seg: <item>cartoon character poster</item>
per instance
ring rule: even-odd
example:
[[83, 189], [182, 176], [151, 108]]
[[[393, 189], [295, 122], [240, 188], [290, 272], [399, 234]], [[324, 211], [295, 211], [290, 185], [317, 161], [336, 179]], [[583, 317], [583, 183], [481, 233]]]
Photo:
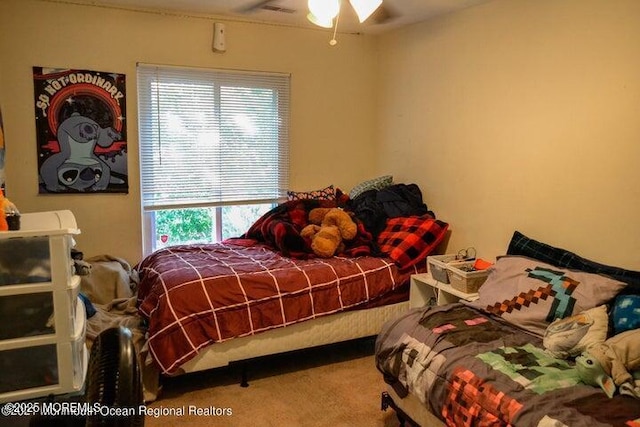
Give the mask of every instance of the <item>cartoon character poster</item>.
[[125, 74], [82, 70], [33, 67], [35, 113], [38, 150], [39, 194], [64, 193], [128, 193], [125, 76]]

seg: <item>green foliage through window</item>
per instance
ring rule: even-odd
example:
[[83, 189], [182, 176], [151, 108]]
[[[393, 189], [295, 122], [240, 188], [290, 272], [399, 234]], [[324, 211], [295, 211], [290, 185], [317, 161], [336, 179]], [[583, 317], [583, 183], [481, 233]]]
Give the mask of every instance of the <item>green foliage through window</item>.
[[171, 241], [183, 243], [190, 243], [206, 241], [210, 240], [212, 235], [213, 227], [212, 217], [208, 208], [196, 208], [192, 209], [183, 209], [165, 210], [157, 211], [155, 215], [156, 223], [156, 235], [161, 238], [165, 235]]
[[[154, 212], [155, 238], [155, 249], [171, 245], [202, 243], [211, 243], [233, 237], [241, 237], [257, 219], [275, 205], [267, 202], [267, 204], [245, 205], [204, 208], [188, 208], [182, 209], [160, 210]], [[217, 215], [221, 215], [222, 230], [216, 230]]]

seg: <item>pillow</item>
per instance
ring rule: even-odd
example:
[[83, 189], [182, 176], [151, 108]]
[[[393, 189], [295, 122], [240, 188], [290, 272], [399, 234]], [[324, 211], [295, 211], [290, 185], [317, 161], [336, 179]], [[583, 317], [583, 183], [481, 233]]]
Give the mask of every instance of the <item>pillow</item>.
[[546, 329], [543, 339], [543, 344], [548, 353], [557, 358], [566, 358], [578, 356], [589, 347], [596, 344], [602, 343], [607, 339], [608, 327], [607, 305], [601, 305], [596, 307], [566, 318], [553, 321]]
[[387, 187], [392, 185], [393, 179], [392, 175], [385, 175], [361, 182], [352, 188], [349, 194], [350, 199], [354, 199], [359, 195], [364, 192], [372, 189], [379, 190]]
[[539, 242], [528, 237], [517, 231], [515, 231], [509, 244], [507, 252], [508, 255], [519, 255], [537, 259], [555, 266], [609, 276], [615, 279], [630, 284], [623, 292], [636, 294], [640, 295], [640, 272], [636, 271], [628, 270], [591, 261], [565, 249], [557, 248], [547, 244]]
[[304, 192], [305, 191], [287, 191], [287, 197], [289, 201], [294, 200], [314, 199], [317, 200], [335, 200], [335, 190], [333, 185], [330, 185], [325, 188], [317, 190]]
[[612, 312], [614, 335], [628, 330], [640, 328], [640, 295], [621, 295], [616, 298]]
[[490, 271], [487, 279], [479, 290], [479, 299], [467, 304], [497, 316], [513, 324], [542, 337], [547, 327], [552, 321], [570, 316], [603, 304], [611, 299], [627, 285], [608, 277], [574, 270], [563, 269], [529, 258], [517, 256], [503, 256], [498, 259]]
[[378, 244], [382, 253], [388, 256], [402, 269], [412, 266], [422, 261], [435, 249], [445, 236], [448, 228], [448, 224], [442, 221], [435, 219], [427, 214], [423, 216], [399, 217], [388, 219], [385, 228], [378, 236]]

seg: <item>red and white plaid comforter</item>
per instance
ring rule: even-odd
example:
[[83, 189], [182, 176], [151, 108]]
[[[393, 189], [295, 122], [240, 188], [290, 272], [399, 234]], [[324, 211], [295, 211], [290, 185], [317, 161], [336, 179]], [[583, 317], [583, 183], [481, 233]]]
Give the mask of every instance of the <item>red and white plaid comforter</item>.
[[181, 365], [195, 356], [199, 350], [213, 343], [249, 335], [349, 309], [355, 309], [380, 299], [408, 281], [410, 275], [418, 272], [416, 266], [399, 272], [398, 267], [388, 258], [366, 257], [349, 258], [337, 257], [326, 259], [317, 258], [302, 260], [284, 257], [263, 245], [246, 246], [227, 242], [210, 245], [177, 246], [158, 251], [143, 260], [137, 267], [140, 277], [139, 294], [139, 311], [149, 322], [149, 348], [161, 371], [166, 374], [174, 373]]

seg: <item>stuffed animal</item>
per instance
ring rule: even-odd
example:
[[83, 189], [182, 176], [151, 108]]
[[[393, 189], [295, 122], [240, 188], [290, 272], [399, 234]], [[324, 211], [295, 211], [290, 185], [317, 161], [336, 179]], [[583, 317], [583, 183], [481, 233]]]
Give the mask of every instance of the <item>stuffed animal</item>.
[[320, 257], [328, 258], [342, 251], [344, 247], [343, 240], [351, 240], [357, 235], [357, 226], [349, 214], [340, 208], [315, 208], [310, 211], [309, 216], [309, 220], [310, 224], [303, 228], [301, 232], [302, 237], [311, 239], [311, 247], [314, 253]]
[[543, 339], [543, 345], [548, 353], [557, 358], [564, 358], [575, 357], [579, 355], [595, 344], [601, 344], [607, 339], [608, 323], [607, 305], [601, 305], [590, 309], [586, 310], [575, 315], [555, 320], [547, 327]]
[[576, 367], [582, 381], [587, 384], [600, 386], [606, 392], [609, 397], [613, 397], [617, 387], [624, 386], [628, 393], [640, 398], [640, 388], [636, 380], [640, 377], [640, 328], [623, 332], [610, 338], [603, 343], [591, 346], [576, 359]]

